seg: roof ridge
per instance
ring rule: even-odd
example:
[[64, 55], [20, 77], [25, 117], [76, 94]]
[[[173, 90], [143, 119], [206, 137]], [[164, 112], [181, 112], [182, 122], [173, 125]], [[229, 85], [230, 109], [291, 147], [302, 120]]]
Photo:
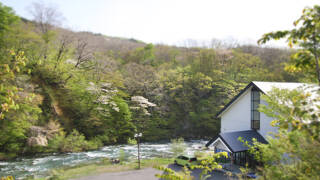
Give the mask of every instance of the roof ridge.
[[[220, 133], [220, 134], [225, 134], [225, 133], [239, 133], [239, 132], [246, 132], [247, 131], [249, 132], [250, 131], [251, 132], [251, 131], [254, 131], [257, 132], [256, 130], [253, 130], [251, 129], [251, 130], [231, 131], [231, 132], [224, 132], [224, 133]], [[260, 133], [258, 132], [258, 133]]]
[[290, 83], [303, 84], [312, 84], [314, 83], [310, 83], [298, 82], [286, 82], [272, 81], [251, 81], [254, 83], [255, 82], [268, 83]]

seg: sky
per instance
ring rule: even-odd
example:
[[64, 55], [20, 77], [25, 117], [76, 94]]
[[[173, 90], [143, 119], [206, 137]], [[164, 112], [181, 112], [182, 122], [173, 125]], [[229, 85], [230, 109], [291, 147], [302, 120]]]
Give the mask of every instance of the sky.
[[[64, 17], [63, 26], [76, 31], [89, 31], [110, 36], [138, 39], [148, 43], [159, 43], [173, 45], [180, 45], [188, 39], [192, 39], [202, 41], [210, 41], [211, 39], [230, 40], [236, 40], [243, 43], [255, 43], [263, 34], [271, 31], [293, 29], [293, 21], [299, 17], [306, 6], [310, 7], [318, 3], [320, 5], [319, 0], [43, 0], [41, 1], [58, 8]], [[30, 12], [31, 4], [37, 0], [0, 0], [4, 5], [12, 7], [17, 14], [28, 19], [32, 19]], [[271, 45], [282, 46], [283, 42], [278, 43], [271, 42]]]

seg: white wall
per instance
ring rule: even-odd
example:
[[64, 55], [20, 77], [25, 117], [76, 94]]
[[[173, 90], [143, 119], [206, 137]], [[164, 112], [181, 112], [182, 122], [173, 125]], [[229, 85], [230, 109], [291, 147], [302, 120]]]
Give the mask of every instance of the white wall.
[[217, 148], [221, 150], [228, 151], [226, 152], [231, 152], [229, 149], [223, 142], [219, 137], [215, 142], [212, 142], [214, 143], [210, 146], [214, 146], [212, 147]]
[[[245, 92], [226, 110], [225, 111], [221, 116], [221, 133], [227, 132], [240, 131], [251, 130], [251, 88], [250, 88]], [[270, 135], [269, 132], [277, 132], [277, 128], [276, 127], [272, 127], [270, 124], [273, 119], [272, 118], [267, 116], [263, 113], [260, 113], [260, 130], [257, 131], [266, 139]], [[267, 103], [262, 100], [261, 99], [261, 103], [265, 104]]]
[[251, 130], [251, 107], [250, 102], [251, 104], [251, 88], [250, 88], [239, 97], [238, 98], [227, 110], [225, 110], [221, 116], [221, 133], [227, 132], [238, 131]]
[[[264, 114], [265, 113], [260, 113], [260, 130], [258, 131], [266, 140], [268, 135], [269, 136], [273, 137], [275, 136], [271, 136], [273, 135], [268, 132], [277, 132], [279, 128], [271, 126], [270, 124], [273, 119], [273, 118], [270, 117]], [[267, 105], [267, 103], [265, 101], [261, 100], [261, 104]]]

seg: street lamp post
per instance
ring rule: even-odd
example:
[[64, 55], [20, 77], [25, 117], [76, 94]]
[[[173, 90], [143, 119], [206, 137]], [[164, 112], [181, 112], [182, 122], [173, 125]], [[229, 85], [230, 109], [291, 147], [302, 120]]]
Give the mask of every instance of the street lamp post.
[[137, 139], [138, 151], [138, 169], [140, 169], [140, 163], [141, 165], [140, 160], [140, 137], [142, 137], [142, 133], [138, 133], [133, 136]]

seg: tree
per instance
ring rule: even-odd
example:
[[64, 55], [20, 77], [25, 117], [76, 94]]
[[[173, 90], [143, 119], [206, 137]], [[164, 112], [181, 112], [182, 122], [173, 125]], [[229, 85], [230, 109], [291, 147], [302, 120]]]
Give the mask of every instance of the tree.
[[158, 84], [158, 78], [155, 70], [152, 66], [146, 65], [142, 65], [135, 63], [129, 63], [124, 66], [124, 73], [123, 73], [125, 77], [124, 80], [124, 84], [126, 88], [130, 95], [139, 94], [140, 94], [147, 97], [148, 99], [148, 95], [152, 93], [152, 92]]
[[293, 64], [295, 66], [288, 67], [288, 70], [297, 71], [301, 71], [302, 69], [306, 72], [314, 74], [319, 84], [320, 84], [320, 69], [319, 65], [320, 47], [320, 5], [316, 5], [312, 8], [305, 8], [300, 18], [294, 22], [295, 28], [291, 30], [279, 31], [264, 34], [262, 38], [258, 42], [259, 44], [263, 44], [272, 39], [276, 40], [284, 38], [286, 39], [290, 48], [297, 46], [298, 48], [297, 52], [292, 56]]
[[25, 57], [23, 52], [19, 52], [17, 53], [13, 50], [11, 50], [9, 56], [3, 59], [0, 59], [0, 127], [0, 152], [5, 152], [16, 153], [20, 152], [24, 146], [26, 142], [28, 130], [32, 123], [37, 120], [40, 110], [32, 99], [34, 95], [25, 90], [21, 87], [17, 85], [18, 77], [30, 71], [25, 68], [26, 63], [27, 59]]
[[11, 26], [17, 22], [18, 22], [19, 18], [18, 18], [10, 7], [4, 6], [0, 1], [0, 48], [6, 47], [3, 41], [4, 39], [4, 38], [11, 29]]
[[250, 151], [258, 161], [262, 162], [262, 166], [258, 168], [261, 175], [262, 179], [319, 179], [320, 173], [320, 156], [317, 155], [320, 153], [320, 124], [319, 120], [320, 112], [320, 108], [318, 104], [320, 99], [318, 86], [303, 89], [290, 91], [286, 90], [274, 89], [267, 96], [263, 94], [262, 98], [267, 102], [268, 106], [264, 105], [260, 106], [259, 110], [269, 116], [274, 118], [271, 124], [279, 128], [279, 132], [274, 134], [275, 138], [268, 138], [268, 144], [261, 144], [255, 141], [254, 146], [250, 146]]
[[90, 113], [93, 115], [81, 122], [82, 129], [87, 135], [91, 137], [98, 136], [106, 136], [110, 138], [103, 141], [109, 143], [123, 143], [127, 142], [128, 138], [133, 137], [135, 127], [132, 121], [131, 117], [131, 113], [128, 104], [123, 100], [119, 94], [119, 90], [113, 87], [111, 83], [100, 83], [100, 85], [97, 85], [91, 82], [90, 81], [90, 86], [86, 89], [93, 95], [90, 99], [94, 104]]
[[4, 33], [10, 29], [10, 25], [14, 24], [19, 18], [17, 17], [12, 9], [12, 8], [5, 6], [1, 3], [0, 4], [0, 31], [1, 39], [4, 34]]
[[63, 18], [62, 14], [58, 11], [57, 7], [52, 6], [48, 5], [43, 2], [39, 1], [41, 2], [35, 2], [33, 3], [31, 9], [30, 7], [30, 12], [33, 17], [33, 19], [36, 23], [37, 30], [40, 35], [45, 43], [45, 45], [43, 48], [43, 56], [45, 60], [47, 58], [49, 42], [54, 38], [55, 33], [53, 29], [60, 24]]
[[213, 119], [218, 107], [214, 105], [216, 101], [215, 94], [215, 82], [209, 77], [200, 72], [195, 71], [189, 66], [182, 68], [177, 68], [173, 70], [166, 71], [167, 76], [163, 78], [161, 83], [164, 87], [165, 97], [165, 101], [167, 101], [169, 110], [166, 111], [166, 117], [168, 120], [169, 126], [173, 132], [173, 136], [181, 136], [190, 138], [194, 138], [196, 136], [209, 136], [215, 134], [218, 127], [217, 121]]
[[53, 57], [50, 58], [53, 60], [54, 68], [55, 71], [59, 65], [60, 65], [63, 60], [66, 60], [66, 57], [68, 53], [69, 50], [70, 52], [70, 47], [73, 40], [73, 36], [72, 36], [71, 32], [65, 31], [60, 31], [57, 37], [55, 40], [54, 44], [53, 49], [57, 49], [57, 52], [54, 53]]
[[140, 139], [146, 129], [147, 117], [151, 115], [148, 110], [148, 108], [157, 106], [154, 104], [148, 101], [149, 100], [141, 96], [134, 96], [130, 98], [132, 99], [131, 100], [134, 104], [134, 106], [130, 108], [134, 111], [134, 121], [136, 128], [137, 133], [135, 134], [135, 138], [137, 138], [138, 150], [138, 167], [140, 170]]
[[86, 34], [78, 34], [78, 36], [76, 38], [75, 47], [75, 51], [74, 53], [76, 61], [75, 66], [77, 68], [82, 68], [86, 67], [85, 64], [86, 64], [91, 60], [94, 58], [93, 55], [93, 50], [90, 49], [89, 46], [88, 38]]
[[133, 62], [135, 63], [142, 64], [155, 65], [154, 58], [155, 60], [154, 53], [154, 48], [153, 44], [148, 44], [143, 47], [138, 48], [131, 52], [130, 53], [128, 59], [129, 62]]
[[117, 96], [113, 98], [113, 100], [116, 104], [119, 109], [120, 110], [111, 110], [112, 121], [111, 122], [112, 128], [115, 129], [113, 136], [117, 137], [117, 143], [125, 143], [127, 142], [129, 138], [133, 137], [135, 129], [135, 127], [132, 121], [132, 119], [130, 109], [126, 101], [121, 98]]
[[254, 56], [250, 54], [244, 53], [238, 50], [233, 50], [232, 55], [232, 57], [226, 62], [226, 66], [228, 66], [228, 70], [225, 71], [225, 76], [231, 76], [227, 79], [232, 79], [237, 82], [247, 83], [248, 82], [269, 79], [268, 75], [269, 73], [267, 69], [262, 66], [262, 63], [260, 58], [256, 56]]
[[52, 6], [48, 5], [43, 2], [39, 1], [40, 2], [34, 2], [31, 7], [30, 10], [31, 15], [32, 13], [33, 19], [37, 24], [38, 30], [43, 34], [47, 34], [54, 26], [58, 26], [63, 18], [62, 14], [58, 11], [57, 7]]

